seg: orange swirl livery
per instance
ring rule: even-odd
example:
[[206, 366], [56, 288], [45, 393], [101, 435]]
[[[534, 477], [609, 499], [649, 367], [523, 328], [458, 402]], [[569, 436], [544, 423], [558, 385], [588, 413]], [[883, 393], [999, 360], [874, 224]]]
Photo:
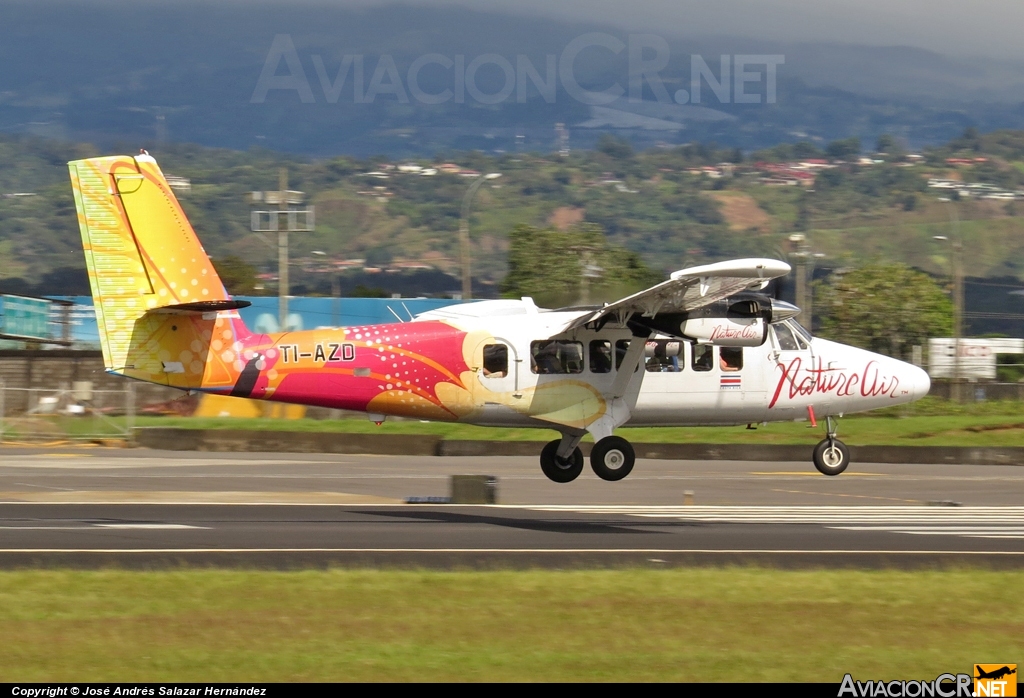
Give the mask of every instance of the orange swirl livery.
[[[270, 334], [250, 333], [237, 312], [248, 303], [230, 298], [155, 160], [146, 154], [75, 160], [69, 167], [106, 368], [109, 372], [185, 390], [368, 412], [377, 422], [389, 415], [496, 426], [552, 428], [562, 435], [542, 449], [541, 470], [554, 482], [570, 482], [580, 475], [584, 462], [578, 443], [589, 432], [595, 439], [589, 462], [599, 478], [618, 481], [630, 473], [636, 460], [629, 442], [613, 433], [619, 426], [721, 425], [825, 417], [827, 434], [814, 450], [813, 461], [822, 474], [835, 475], [847, 468], [850, 451], [835, 437], [834, 416], [914, 400], [928, 392], [928, 376], [916, 366], [811, 336], [793, 319], [800, 309], [759, 293], [770, 280], [790, 272], [787, 264], [771, 259], [739, 259], [680, 270], [662, 283], [611, 304], [553, 310], [538, 308], [531, 299], [482, 301], [446, 307], [421, 314], [409, 322]], [[884, 390], [846, 390], [832, 385], [831, 376], [884, 379]]]

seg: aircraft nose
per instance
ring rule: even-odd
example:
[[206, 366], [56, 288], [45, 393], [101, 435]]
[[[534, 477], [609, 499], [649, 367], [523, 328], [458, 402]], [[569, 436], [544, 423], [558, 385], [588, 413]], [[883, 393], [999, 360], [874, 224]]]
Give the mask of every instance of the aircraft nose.
[[912, 366], [909, 376], [913, 394], [913, 399], [917, 400], [924, 397], [929, 393], [931, 384], [930, 377], [926, 371], [921, 368], [916, 366]]

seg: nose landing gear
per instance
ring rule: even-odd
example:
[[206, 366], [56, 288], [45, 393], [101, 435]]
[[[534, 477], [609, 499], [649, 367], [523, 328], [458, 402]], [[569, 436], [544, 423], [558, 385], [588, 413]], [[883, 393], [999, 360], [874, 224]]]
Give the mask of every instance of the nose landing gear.
[[849, 464], [850, 460], [849, 448], [841, 441], [836, 438], [836, 427], [831, 416], [826, 416], [826, 438], [817, 444], [814, 449], [812, 458], [816, 469], [823, 474], [829, 476], [835, 476], [845, 471]]

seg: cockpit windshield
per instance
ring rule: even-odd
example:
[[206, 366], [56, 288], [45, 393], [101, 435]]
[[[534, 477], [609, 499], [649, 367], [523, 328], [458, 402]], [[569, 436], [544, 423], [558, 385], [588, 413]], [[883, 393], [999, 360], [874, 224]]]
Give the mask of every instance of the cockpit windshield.
[[794, 331], [804, 339], [809, 344], [812, 339], [811, 333], [798, 322], [794, 319], [791, 318], [785, 322], [790, 325]]
[[795, 351], [806, 350], [810, 348], [812, 336], [806, 329], [793, 319], [789, 319], [772, 325], [778, 342], [779, 348], [785, 351]]

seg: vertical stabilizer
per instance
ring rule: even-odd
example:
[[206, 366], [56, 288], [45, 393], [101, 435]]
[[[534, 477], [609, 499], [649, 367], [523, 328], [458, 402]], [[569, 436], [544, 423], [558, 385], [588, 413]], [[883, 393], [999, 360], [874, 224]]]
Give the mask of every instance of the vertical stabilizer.
[[69, 167], [106, 369], [121, 373], [133, 367], [129, 359], [134, 334], [147, 314], [163, 308], [185, 312], [224, 310], [240, 306], [232, 302], [155, 160], [147, 154], [135, 156], [119, 156], [88, 159], [70, 162]]

